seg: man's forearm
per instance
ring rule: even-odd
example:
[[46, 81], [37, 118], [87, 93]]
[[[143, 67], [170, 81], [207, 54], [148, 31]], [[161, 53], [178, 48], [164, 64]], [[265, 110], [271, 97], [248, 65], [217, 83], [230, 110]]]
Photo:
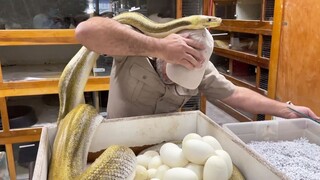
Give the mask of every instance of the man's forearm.
[[231, 106], [254, 114], [267, 114], [282, 117], [287, 113], [283, 111], [287, 111], [286, 104], [266, 97], [253, 91], [246, 88], [238, 87], [237, 87], [234, 93], [229, 97], [223, 100], [222, 101]]
[[196, 67], [201, 67], [204, 57], [200, 51], [203, 50], [205, 46], [201, 43], [190, 38], [188, 33], [182, 34], [171, 34], [163, 38], [156, 38], [148, 36], [134, 30], [130, 27], [122, 24], [110, 18], [94, 17], [86, 21], [79, 24], [75, 31], [77, 40], [89, 49], [98, 53], [113, 56], [145, 56], [156, 57], [172, 64], [179, 64], [189, 69], [192, 69]]
[[109, 18], [94, 17], [86, 21], [79, 24], [76, 29], [76, 37], [78, 41], [89, 49], [101, 54], [107, 54], [111, 56], [156, 56], [156, 49], [159, 49], [159, 39], [147, 36], [135, 31], [129, 27]]

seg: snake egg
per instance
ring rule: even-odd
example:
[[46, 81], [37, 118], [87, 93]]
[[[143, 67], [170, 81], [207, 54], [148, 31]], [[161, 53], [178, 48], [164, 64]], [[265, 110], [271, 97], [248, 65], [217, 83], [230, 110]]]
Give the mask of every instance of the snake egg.
[[160, 166], [159, 166], [155, 175], [156, 178], [163, 179], [163, 177], [166, 172], [166, 171], [170, 169], [170, 167], [166, 165], [162, 165]]
[[177, 168], [173, 168], [168, 170], [164, 175], [163, 180], [198, 180], [198, 178], [196, 174], [191, 170], [186, 168], [178, 167]]
[[221, 145], [216, 138], [215, 138], [211, 136], [204, 136], [203, 135], [202, 140], [212, 146], [214, 150], [221, 150], [223, 149]]
[[157, 169], [160, 165], [161, 167], [162, 163], [161, 159], [159, 155], [153, 157], [152, 158], [149, 162], [148, 167], [148, 169], [154, 169], [152, 168]]
[[186, 166], [184, 167], [191, 170], [197, 175], [197, 176], [199, 180], [203, 179], [203, 171], [204, 167], [205, 166], [192, 163], [190, 163]]
[[148, 178], [148, 174], [147, 170], [144, 166], [140, 165], [137, 165], [136, 167], [136, 171], [134, 180], [147, 180]]
[[150, 179], [155, 178], [155, 174], [156, 176], [157, 169], [149, 169], [147, 170], [148, 174], [148, 179]]
[[214, 155], [207, 160], [204, 166], [203, 176], [203, 180], [228, 180], [228, 170], [227, 165], [225, 161], [222, 157]]
[[179, 146], [173, 143], [165, 143], [160, 149], [160, 155], [162, 162], [170, 167], [182, 167], [188, 164], [188, 160], [186, 159], [182, 150]]
[[157, 151], [151, 150], [147, 150], [149, 151], [146, 151], [143, 155], [150, 157], [159, 156], [159, 153]]
[[195, 139], [201, 140], [203, 138], [198, 134], [194, 133], [190, 133], [188, 134], [183, 138], [182, 145], [186, 144], [184, 143], [187, 142], [188, 140]]
[[214, 150], [208, 143], [201, 141], [203, 140], [192, 139], [187, 141], [182, 145], [182, 149], [184, 154], [188, 161], [192, 162], [193, 163], [201, 165], [205, 164], [205, 163], [209, 157], [215, 154]]
[[226, 151], [222, 150], [216, 150], [215, 152], [217, 156], [221, 157], [222, 158], [223, 158], [226, 163], [228, 172], [228, 178], [230, 178], [232, 174], [233, 170], [233, 164], [230, 156]]

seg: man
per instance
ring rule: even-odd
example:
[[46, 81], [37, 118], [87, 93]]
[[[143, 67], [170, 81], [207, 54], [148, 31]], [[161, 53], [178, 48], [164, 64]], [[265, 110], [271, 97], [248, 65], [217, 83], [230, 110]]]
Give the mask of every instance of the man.
[[[121, 24], [114, 20], [109, 18], [94, 17], [78, 25], [76, 29], [76, 38], [85, 46], [89, 49], [99, 53], [114, 56], [115, 58], [111, 74], [111, 85], [107, 110], [109, 118], [127, 117], [132, 116], [172, 112], [176, 111], [186, 103], [191, 96], [195, 95], [200, 91], [204, 93], [208, 101], [219, 99], [230, 106], [241, 109], [248, 112], [258, 114], [267, 114], [285, 118], [297, 118], [300, 116], [287, 108], [288, 104], [276, 101], [265, 97], [248, 89], [236, 86], [219, 74], [211, 62], [205, 63], [208, 58], [204, 52], [209, 46], [201, 42], [196, 40], [195, 36], [201, 36], [201, 33], [192, 37], [191, 32], [179, 34], [172, 34], [164, 38], [159, 39], [147, 36], [134, 30], [128, 26]], [[176, 81], [168, 77], [169, 73], [168, 64], [183, 67], [184, 71], [188, 70], [193, 72], [198, 69], [204, 69], [198, 86], [194, 89], [181, 85], [180, 80]], [[294, 108], [314, 118], [319, 119], [309, 108], [301, 106], [294, 106]], [[171, 76], [175, 76], [174, 72], [171, 67]], [[184, 79], [183, 82], [188, 82], [188, 79]]]

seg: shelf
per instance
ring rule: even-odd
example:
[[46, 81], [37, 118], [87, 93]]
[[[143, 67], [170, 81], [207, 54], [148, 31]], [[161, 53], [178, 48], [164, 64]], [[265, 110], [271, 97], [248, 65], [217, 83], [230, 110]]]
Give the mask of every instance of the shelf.
[[[41, 95], [44, 94], [54, 94], [58, 93], [58, 86], [59, 78], [66, 64], [47, 64], [45, 65], [34, 65], [6, 66], [2, 67], [3, 82], [0, 86], [0, 97], [13, 96]], [[88, 82], [86, 86], [85, 91], [98, 91], [109, 90], [109, 83], [110, 81], [109, 76], [89, 76]]]
[[258, 56], [249, 53], [241, 52], [235, 50], [223, 48], [218, 47], [214, 47], [214, 50], [213, 50], [216, 55], [222, 56], [239, 61], [249, 64], [262, 67], [263, 68], [268, 69], [269, 67], [269, 62], [268, 58], [260, 57], [256, 57]]
[[221, 25], [211, 29], [215, 30], [219, 30], [233, 32], [238, 32], [245, 33], [254, 34], [271, 35], [272, 33], [273, 22], [272, 21], [268, 21], [250, 20], [237, 20], [223, 19]]
[[242, 113], [228, 105], [219, 100], [217, 100], [213, 102], [213, 104], [229, 114], [230, 115], [236, 119], [240, 122], [248, 122], [252, 121], [253, 118], [252, 117], [248, 117], [248, 116]]
[[241, 79], [238, 77], [234, 77], [230, 75], [223, 73], [219, 72], [227, 78], [225, 79], [227, 79], [233, 83], [238, 86], [244, 87], [252, 90], [266, 96], [267, 95], [267, 91], [264, 90], [260, 88], [258, 88], [251, 83], [248, 83], [248, 78], [247, 80]]
[[[0, 97], [20, 96], [37, 95], [50, 94], [54, 94], [58, 93], [58, 86], [59, 78], [49, 78], [51, 79], [32, 81], [19, 81], [7, 82], [1, 83], [0, 88]], [[106, 77], [90, 77], [85, 88], [86, 93], [87, 92], [94, 91], [100, 91], [109, 90], [110, 86], [110, 84], [109, 86], [110, 80], [109, 76], [104, 76]]]
[[2, 77], [4, 82], [23, 81], [33, 81], [49, 79], [55, 78], [59, 78], [61, 74], [67, 63], [67, 60], [66, 63], [43, 64], [36, 64], [16, 65], [7, 65], [9, 66], [3, 65], [2, 68]]
[[78, 44], [77, 40], [75, 38], [75, 34], [74, 29], [66, 29], [48, 30], [50, 29], [42, 30], [28, 30], [22, 29], [24, 30], [0, 30], [0, 46], [6, 46], [27, 45], [44, 45], [65, 44]]
[[12, 144], [17, 143], [28, 142], [39, 141], [40, 139], [41, 132], [42, 128], [24, 128], [22, 129], [10, 129], [10, 132], [6, 132], [0, 131], [0, 144]]

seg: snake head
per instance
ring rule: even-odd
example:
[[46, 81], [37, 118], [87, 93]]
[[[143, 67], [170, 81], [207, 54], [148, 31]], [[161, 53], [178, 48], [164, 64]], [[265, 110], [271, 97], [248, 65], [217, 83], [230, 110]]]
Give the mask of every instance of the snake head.
[[216, 27], [220, 25], [222, 21], [222, 19], [214, 16], [197, 15], [192, 18], [194, 20], [192, 20], [196, 25], [200, 27], [201, 26], [205, 28], [211, 28]]

